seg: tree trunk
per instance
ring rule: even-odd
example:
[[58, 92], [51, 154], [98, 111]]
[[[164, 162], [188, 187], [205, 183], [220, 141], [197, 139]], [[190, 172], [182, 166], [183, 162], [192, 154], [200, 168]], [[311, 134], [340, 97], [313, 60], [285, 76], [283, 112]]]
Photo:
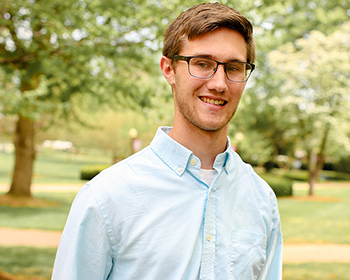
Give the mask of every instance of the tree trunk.
[[308, 168], [309, 176], [308, 180], [309, 184], [309, 195], [312, 196], [314, 195], [314, 187], [317, 181], [317, 179], [324, 165], [324, 155], [318, 153], [318, 149], [315, 149], [311, 151], [309, 158], [309, 163]]
[[309, 175], [308, 179], [309, 185], [309, 195], [312, 196], [313, 196], [314, 192], [314, 187], [317, 180], [318, 175], [317, 168], [317, 153], [315, 150], [311, 150], [309, 157], [308, 169]]
[[311, 197], [314, 193], [314, 187], [316, 183], [318, 177], [320, 173], [324, 166], [325, 159], [325, 155], [324, 154], [328, 137], [330, 129], [330, 125], [328, 122], [325, 127], [325, 128], [319, 150], [318, 148], [313, 149], [309, 155], [309, 162], [308, 166], [309, 176], [309, 186], [310, 184], [309, 194]]
[[317, 181], [318, 175], [319, 175], [317, 171], [315, 170], [311, 171], [309, 171], [309, 180], [308, 178], [309, 186], [309, 196], [313, 196], [314, 194], [314, 188]]
[[12, 179], [12, 183], [10, 189], [8, 193], [14, 196], [18, 196], [31, 197], [31, 183], [32, 179], [35, 156], [34, 135], [35, 135], [34, 122], [20, 115], [16, 125], [15, 140], [14, 142], [15, 146], [15, 162], [13, 175]]

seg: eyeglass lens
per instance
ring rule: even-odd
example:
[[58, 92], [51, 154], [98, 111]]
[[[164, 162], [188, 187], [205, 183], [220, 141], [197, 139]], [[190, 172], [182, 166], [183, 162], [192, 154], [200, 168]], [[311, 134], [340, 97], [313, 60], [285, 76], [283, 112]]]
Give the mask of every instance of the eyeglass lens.
[[[196, 77], [203, 78], [208, 78], [212, 76], [216, 72], [218, 65], [216, 61], [208, 58], [203, 58], [193, 57], [189, 62], [189, 68], [190, 74]], [[228, 79], [232, 81], [245, 81], [250, 76], [251, 70], [250, 65], [243, 62], [232, 62], [225, 64], [225, 71]]]

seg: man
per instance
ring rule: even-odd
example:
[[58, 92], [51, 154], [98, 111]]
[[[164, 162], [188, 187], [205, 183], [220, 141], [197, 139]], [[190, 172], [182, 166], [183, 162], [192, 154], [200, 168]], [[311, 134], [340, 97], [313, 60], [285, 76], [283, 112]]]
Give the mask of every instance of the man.
[[173, 90], [175, 109], [173, 128], [160, 127], [149, 147], [104, 171], [84, 186], [75, 199], [59, 246], [52, 279], [76, 280], [121, 279], [179, 280], [184, 279], [267, 279], [272, 280], [281, 279], [282, 241], [277, 203], [273, 192], [263, 180], [231, 150], [227, 135], [228, 124], [235, 112], [247, 81], [254, 67], [255, 54], [251, 23], [236, 11], [217, 3], [198, 5], [181, 14], [166, 30], [163, 54], [160, 64], [162, 72]]

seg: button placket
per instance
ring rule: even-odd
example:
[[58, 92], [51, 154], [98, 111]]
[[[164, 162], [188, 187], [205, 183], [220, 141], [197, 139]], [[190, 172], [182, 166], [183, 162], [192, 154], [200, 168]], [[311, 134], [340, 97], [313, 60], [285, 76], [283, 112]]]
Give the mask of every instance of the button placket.
[[200, 279], [214, 279], [215, 250], [216, 242], [216, 217], [215, 219], [216, 211], [216, 199], [214, 191], [209, 190], [204, 226], [204, 239], [201, 266]]

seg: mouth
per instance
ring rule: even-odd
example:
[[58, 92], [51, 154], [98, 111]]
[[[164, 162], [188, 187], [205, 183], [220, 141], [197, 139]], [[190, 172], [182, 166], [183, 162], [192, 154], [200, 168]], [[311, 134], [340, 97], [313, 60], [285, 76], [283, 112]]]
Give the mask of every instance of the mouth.
[[220, 106], [224, 106], [227, 102], [223, 100], [218, 100], [212, 99], [205, 97], [199, 97], [203, 102], [214, 105]]

